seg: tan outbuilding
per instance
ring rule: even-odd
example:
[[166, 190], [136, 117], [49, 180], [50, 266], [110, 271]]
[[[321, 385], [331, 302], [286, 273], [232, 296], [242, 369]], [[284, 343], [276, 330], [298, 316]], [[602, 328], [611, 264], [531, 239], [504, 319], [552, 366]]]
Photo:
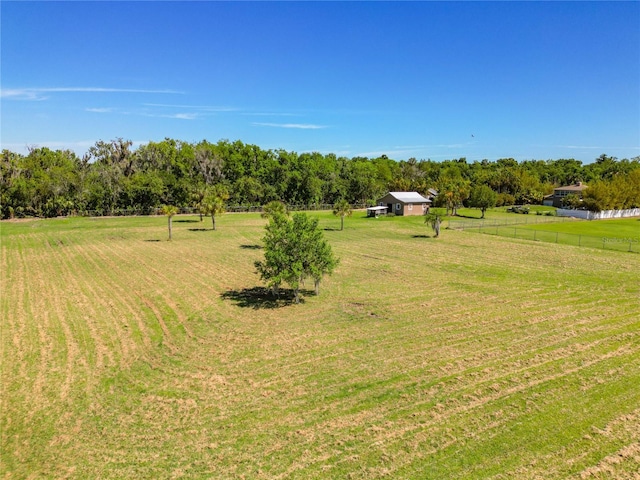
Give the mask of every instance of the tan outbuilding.
[[417, 192], [390, 192], [378, 200], [378, 206], [387, 206], [387, 212], [390, 213], [401, 216], [410, 215], [422, 215], [428, 211], [431, 205], [431, 200], [423, 196]]

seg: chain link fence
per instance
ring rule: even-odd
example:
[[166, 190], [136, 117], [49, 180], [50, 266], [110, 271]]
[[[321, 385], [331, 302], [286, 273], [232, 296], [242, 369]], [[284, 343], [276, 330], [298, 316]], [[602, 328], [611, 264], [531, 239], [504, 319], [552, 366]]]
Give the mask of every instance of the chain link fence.
[[454, 220], [448, 219], [447, 228], [461, 230], [510, 225], [523, 225], [538, 224], [561, 223], [578, 221], [577, 219], [569, 217], [561, 217], [542, 215], [536, 215], [514, 214], [514, 218], [510, 219], [500, 219], [484, 220], [469, 222], [462, 220]]
[[[527, 240], [594, 248], [617, 251], [640, 253], [640, 236], [636, 237], [603, 237], [588, 235], [527, 228], [522, 227], [522, 224], [488, 223], [469, 225], [465, 227], [457, 226], [450, 228], [473, 231], [480, 233]], [[545, 223], [543, 222], [529, 222], [532, 223]]]

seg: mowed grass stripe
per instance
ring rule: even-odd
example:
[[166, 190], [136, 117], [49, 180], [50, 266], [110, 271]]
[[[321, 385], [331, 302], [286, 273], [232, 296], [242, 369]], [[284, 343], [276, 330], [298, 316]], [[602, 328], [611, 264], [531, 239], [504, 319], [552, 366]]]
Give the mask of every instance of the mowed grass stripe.
[[[30, 461], [45, 462], [49, 459], [42, 447], [52, 440], [58, 424], [58, 416], [52, 415], [66, 398], [72, 381], [76, 376], [78, 350], [71, 337], [69, 327], [61, 318], [54, 296], [49, 296], [51, 291], [48, 279], [52, 275], [51, 264], [44, 261], [44, 255], [28, 255], [28, 260], [24, 261], [25, 272], [29, 277], [28, 298], [25, 303], [29, 306], [24, 311], [14, 312], [16, 320], [26, 323], [26, 330], [33, 332], [24, 339], [37, 347], [37, 354], [24, 356], [21, 358], [30, 368], [27, 378], [17, 386], [20, 402], [16, 404], [10, 403], [11, 407], [20, 413], [7, 428], [8, 451], [15, 449], [21, 453], [10, 459], [13, 465]], [[21, 356], [18, 349], [16, 356], [3, 359], [3, 364], [14, 361]]]
[[87, 304], [96, 305], [91, 310], [92, 316], [86, 320], [96, 323], [95, 329], [101, 333], [101, 350], [105, 351], [104, 355], [110, 359], [113, 367], [125, 367], [137, 356], [142, 348], [151, 346], [147, 336], [143, 333], [146, 329], [138, 313], [117, 288], [118, 282], [108, 283], [107, 274], [111, 269], [98, 261], [95, 255], [85, 246], [81, 246], [75, 253], [73, 264], [78, 280], [76, 294], [80, 297], [79, 304], [83, 306]]
[[[218, 298], [223, 287], [219, 285], [220, 279], [235, 278], [234, 272], [220, 267], [220, 262], [210, 260], [207, 249], [202, 243], [174, 246], [168, 242], [154, 243], [151, 248], [139, 245], [134, 255], [127, 255], [118, 242], [113, 242], [103, 247], [109, 255], [119, 259], [120, 266], [127, 269], [133, 290], [145, 306], [151, 310], [161, 327], [164, 323], [163, 331], [169, 343], [184, 335], [193, 336], [192, 327], [188, 324], [187, 319], [198, 312], [208, 304], [212, 298]], [[190, 272], [189, 281], [185, 282], [184, 271]]]
[[[100, 244], [87, 246], [82, 252], [86, 265], [84, 270], [86, 282], [94, 282], [97, 298], [102, 299], [101, 303], [114, 322], [113, 327], [121, 345], [128, 344], [133, 348], [122, 347], [123, 352], [129, 349], [135, 357], [141, 356], [146, 357], [153, 351], [152, 347], [155, 336], [147, 323], [145, 315], [136, 299], [132, 294], [132, 290], [128, 284], [128, 273], [120, 270], [120, 266], [109, 257], [104, 255]], [[123, 358], [125, 366], [134, 359]]]
[[[81, 268], [80, 263], [84, 260], [78, 250], [83, 247], [74, 246], [61, 249], [62, 256], [61, 260], [64, 264], [64, 274], [60, 281], [64, 288], [69, 314], [76, 318], [85, 325], [93, 348], [87, 351], [88, 357], [92, 370], [102, 373], [103, 369], [117, 365], [116, 356], [117, 349], [115, 345], [113, 330], [108, 321], [104, 320], [104, 309], [106, 305], [102, 295], [96, 293], [92, 279], [86, 279], [79, 275]], [[96, 308], [99, 303], [103, 308]]]
[[4, 323], [3, 328], [3, 351], [7, 359], [13, 358], [13, 362], [3, 362], [3, 371], [7, 372], [7, 369], [13, 367], [12, 375], [4, 378], [18, 377], [21, 383], [27, 380], [27, 367], [31, 365], [27, 360], [31, 352], [37, 351], [37, 343], [28, 341], [33, 335], [27, 333], [27, 329], [35, 327], [32, 322], [26, 321], [29, 314], [29, 305], [28, 288], [26, 284], [27, 269], [23, 254], [20, 250], [13, 256], [6, 255], [7, 249], [3, 244], [2, 251], [6, 259], [1, 277], [2, 287], [2, 294], [1, 298]]

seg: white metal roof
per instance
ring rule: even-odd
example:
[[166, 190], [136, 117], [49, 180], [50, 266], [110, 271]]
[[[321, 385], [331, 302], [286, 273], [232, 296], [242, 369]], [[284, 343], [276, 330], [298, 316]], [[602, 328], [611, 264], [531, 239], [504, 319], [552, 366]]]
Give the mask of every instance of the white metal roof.
[[398, 200], [405, 203], [428, 203], [431, 201], [416, 192], [390, 192], [388, 193]]

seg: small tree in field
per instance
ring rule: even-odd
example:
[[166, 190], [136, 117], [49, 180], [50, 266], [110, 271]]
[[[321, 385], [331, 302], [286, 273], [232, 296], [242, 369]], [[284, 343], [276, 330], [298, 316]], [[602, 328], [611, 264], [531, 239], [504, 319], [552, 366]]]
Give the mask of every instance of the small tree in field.
[[282, 283], [286, 283], [293, 289], [295, 303], [300, 303], [300, 287], [306, 277], [313, 277], [317, 293], [319, 293], [319, 284], [325, 274], [331, 274], [337, 264], [337, 260], [319, 228], [317, 219], [310, 219], [305, 213], [296, 213], [291, 220], [286, 216], [282, 214], [273, 215], [265, 228], [264, 247], [265, 260], [255, 262], [256, 270], [276, 295]]
[[469, 206], [473, 208], [479, 208], [481, 211], [481, 218], [484, 218], [486, 209], [496, 207], [497, 197], [497, 193], [492, 190], [491, 188], [486, 185], [477, 185], [472, 190], [468, 202]]
[[178, 211], [177, 207], [170, 205], [165, 205], [160, 208], [162, 209], [161, 210], [162, 214], [167, 216], [168, 220], [168, 230], [169, 236], [168, 240], [171, 241], [172, 239], [172, 218]]
[[434, 213], [430, 213], [428, 212], [426, 213], [425, 214], [425, 223], [429, 224], [434, 232], [435, 232], [435, 237], [437, 238], [439, 237], [441, 222], [440, 216]]
[[333, 214], [341, 217], [341, 231], [343, 230], [344, 224], [344, 216], [351, 216], [352, 214], [351, 206], [349, 204], [345, 199], [341, 199], [336, 203], [334, 205]]
[[211, 216], [213, 230], [216, 231], [216, 223], [215, 218], [217, 215], [221, 215], [226, 212], [225, 204], [225, 200], [229, 198], [227, 191], [222, 186], [217, 188], [213, 188], [208, 191], [203, 200], [201, 206], [201, 211], [206, 215]]
[[203, 219], [203, 203], [206, 196], [207, 192], [206, 186], [203, 184], [199, 184], [192, 188], [191, 195], [191, 201], [193, 206], [199, 214], [200, 220], [202, 223]]

